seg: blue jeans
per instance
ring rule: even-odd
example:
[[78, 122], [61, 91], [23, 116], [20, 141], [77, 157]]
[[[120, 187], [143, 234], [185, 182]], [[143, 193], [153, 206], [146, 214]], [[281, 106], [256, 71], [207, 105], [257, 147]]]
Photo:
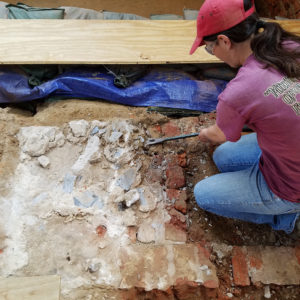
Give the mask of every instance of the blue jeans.
[[210, 177], [197, 183], [194, 190], [195, 197], [198, 205], [203, 209], [221, 216], [243, 220], [259, 224], [269, 224], [274, 230], [284, 230], [287, 234], [293, 231], [297, 218], [300, 214], [300, 203], [294, 203], [280, 198], [273, 193], [267, 185], [258, 165], [261, 152], [257, 142], [256, 134], [252, 133], [241, 137], [239, 141], [234, 143], [227, 142], [219, 146], [214, 153], [213, 158], [216, 165], [221, 173]]

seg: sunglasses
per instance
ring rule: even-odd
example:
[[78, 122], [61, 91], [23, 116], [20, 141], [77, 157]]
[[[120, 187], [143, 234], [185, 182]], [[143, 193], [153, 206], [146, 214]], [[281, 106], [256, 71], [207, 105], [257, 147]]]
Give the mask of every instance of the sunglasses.
[[208, 45], [205, 46], [205, 49], [209, 54], [214, 55], [214, 48], [217, 42], [217, 40], [213, 42]]

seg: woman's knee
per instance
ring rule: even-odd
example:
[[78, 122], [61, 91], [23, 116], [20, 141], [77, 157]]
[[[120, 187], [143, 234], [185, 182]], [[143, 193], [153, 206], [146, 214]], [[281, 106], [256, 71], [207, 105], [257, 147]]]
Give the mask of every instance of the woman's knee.
[[222, 144], [216, 148], [213, 154], [213, 160], [217, 167], [220, 172], [224, 172], [223, 171], [225, 167], [228, 163], [228, 151], [229, 151], [228, 147], [228, 143], [231, 143], [229, 142], [224, 142], [226, 143]]
[[197, 183], [194, 188], [194, 193], [195, 199], [199, 207], [206, 209], [212, 200], [214, 193], [214, 188], [211, 186], [209, 178], [207, 178]]

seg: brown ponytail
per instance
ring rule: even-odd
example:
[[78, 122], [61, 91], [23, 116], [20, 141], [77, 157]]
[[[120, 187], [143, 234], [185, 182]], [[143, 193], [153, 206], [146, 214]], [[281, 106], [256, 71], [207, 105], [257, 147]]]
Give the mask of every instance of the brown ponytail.
[[[256, 30], [256, 33], [251, 42], [251, 46], [253, 53], [257, 60], [263, 63], [267, 67], [272, 67], [280, 71], [290, 78], [295, 78], [300, 79], [300, 37], [292, 34], [286, 31], [278, 24], [274, 22], [268, 22], [264, 23], [260, 23]], [[290, 48], [286, 43], [290, 41], [292, 41], [299, 44]], [[263, 28], [263, 32], [259, 32], [261, 27]]]

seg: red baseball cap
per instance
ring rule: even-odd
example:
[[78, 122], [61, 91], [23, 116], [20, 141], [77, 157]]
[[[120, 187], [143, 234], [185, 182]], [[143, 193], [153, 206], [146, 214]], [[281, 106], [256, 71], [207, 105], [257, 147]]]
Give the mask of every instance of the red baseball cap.
[[197, 19], [197, 36], [194, 42], [190, 51], [190, 55], [194, 53], [198, 47], [204, 45], [203, 37], [208, 36], [219, 33], [226, 30], [231, 28], [245, 20], [249, 16], [255, 12], [254, 0], [251, 0], [252, 6], [249, 10], [245, 11], [244, 8], [244, 0], [206, 0], [200, 9]]

